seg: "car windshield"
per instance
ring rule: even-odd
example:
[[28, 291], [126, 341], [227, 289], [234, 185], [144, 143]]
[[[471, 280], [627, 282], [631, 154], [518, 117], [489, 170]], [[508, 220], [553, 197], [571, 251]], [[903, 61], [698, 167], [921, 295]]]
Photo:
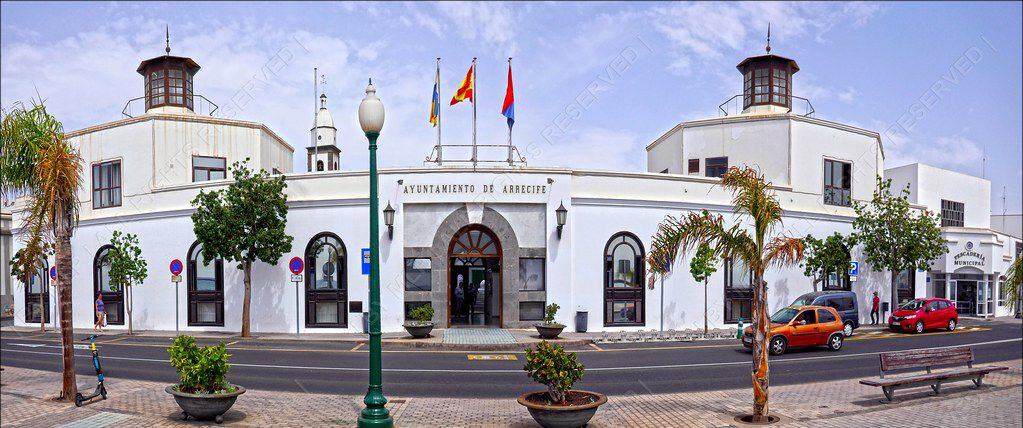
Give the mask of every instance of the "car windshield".
[[898, 308], [902, 309], [911, 310], [915, 311], [918, 310], [924, 306], [926, 302], [922, 300], [912, 300], [903, 304]]
[[790, 306], [807, 306], [812, 305], [814, 300], [815, 300], [816, 296], [809, 294], [805, 294], [796, 299]]
[[788, 324], [799, 312], [799, 310], [794, 308], [784, 308], [777, 311], [771, 318], [772, 323], [784, 324]]

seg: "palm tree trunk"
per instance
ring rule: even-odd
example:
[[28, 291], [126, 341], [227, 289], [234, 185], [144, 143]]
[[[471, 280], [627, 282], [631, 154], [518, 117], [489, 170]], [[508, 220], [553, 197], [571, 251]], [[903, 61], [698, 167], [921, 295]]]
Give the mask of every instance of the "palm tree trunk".
[[752, 384], [753, 382], [754, 398], [753, 422], [767, 422], [769, 413], [768, 402], [769, 375], [768, 362], [768, 337], [769, 319], [767, 313], [767, 303], [766, 284], [763, 280], [763, 272], [757, 272], [755, 280], [754, 297], [754, 303], [755, 333], [753, 347]]
[[63, 231], [59, 231], [56, 238], [55, 256], [57, 269], [57, 288], [59, 293], [62, 357], [63, 379], [62, 383], [61, 398], [68, 400], [73, 400], [77, 393], [77, 389], [75, 373], [74, 356], [73, 320], [72, 311], [72, 262], [70, 233]]
[[241, 337], [251, 337], [250, 322], [250, 309], [251, 287], [251, 261], [248, 261], [243, 262], [245, 296], [244, 294], [242, 321], [242, 326]]

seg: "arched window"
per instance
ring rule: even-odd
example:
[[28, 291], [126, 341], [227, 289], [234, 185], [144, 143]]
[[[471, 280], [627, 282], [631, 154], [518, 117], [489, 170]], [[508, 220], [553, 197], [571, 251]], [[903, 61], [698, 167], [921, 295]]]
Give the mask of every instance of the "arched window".
[[340, 238], [328, 231], [313, 236], [305, 251], [306, 275], [306, 327], [343, 327], [347, 325], [346, 307], [347, 303], [347, 255], [345, 247]]
[[223, 260], [219, 259], [211, 260], [205, 258], [202, 253], [202, 244], [196, 241], [189, 250], [188, 257], [188, 290], [187, 294], [188, 308], [188, 326], [224, 326]]
[[[104, 303], [104, 309], [107, 324], [124, 325], [124, 289], [112, 283], [109, 276], [110, 268], [109, 252], [114, 248], [110, 245], [105, 245], [98, 250], [94, 260], [94, 290], [92, 298], [94, 306], [96, 298], [101, 295]], [[96, 314], [94, 309], [94, 322], [96, 319]]]
[[44, 323], [50, 323], [49, 296], [49, 269], [47, 261], [42, 259], [37, 271], [33, 273], [24, 289], [25, 293], [25, 323], [39, 323], [42, 315]]
[[641, 242], [634, 234], [627, 232], [619, 232], [610, 239], [605, 247], [604, 256], [604, 298], [605, 326], [626, 325], [644, 325], [644, 303], [645, 295], [643, 283], [645, 276], [645, 253]]
[[316, 171], [323, 171], [324, 169], [324, 162], [321, 160], [317, 160], [316, 163]]

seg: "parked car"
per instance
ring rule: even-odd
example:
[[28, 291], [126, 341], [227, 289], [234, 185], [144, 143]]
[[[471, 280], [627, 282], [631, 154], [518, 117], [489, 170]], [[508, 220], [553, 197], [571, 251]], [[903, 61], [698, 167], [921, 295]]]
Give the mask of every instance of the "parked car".
[[[835, 308], [819, 306], [790, 306], [777, 311], [771, 318], [771, 324], [769, 330], [769, 352], [773, 355], [779, 355], [784, 353], [790, 348], [825, 346], [832, 351], [837, 351], [842, 348], [844, 341], [844, 324]], [[745, 329], [742, 341], [745, 347], [751, 348], [753, 344], [753, 330], [751, 325]]]
[[834, 308], [839, 314], [843, 323], [843, 333], [845, 337], [849, 337], [853, 335], [855, 329], [860, 328], [860, 323], [858, 305], [856, 296], [853, 292], [847, 291], [818, 291], [804, 294], [795, 300], [791, 306], [824, 306]]
[[945, 328], [949, 331], [954, 331], [958, 323], [958, 313], [955, 305], [951, 300], [940, 298], [923, 298], [909, 301], [898, 307], [889, 318], [889, 328], [894, 331], [911, 331], [917, 333], [922, 333], [929, 329]]

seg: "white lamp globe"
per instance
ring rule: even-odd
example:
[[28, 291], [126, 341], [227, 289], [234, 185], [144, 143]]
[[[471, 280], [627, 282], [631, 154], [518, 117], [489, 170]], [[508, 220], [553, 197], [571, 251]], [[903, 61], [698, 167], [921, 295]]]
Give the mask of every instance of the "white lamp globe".
[[377, 97], [375, 88], [370, 78], [366, 91], [366, 95], [360, 104], [358, 113], [361, 128], [366, 133], [375, 133], [379, 134], [383, 126], [385, 116], [384, 107], [381, 100]]

